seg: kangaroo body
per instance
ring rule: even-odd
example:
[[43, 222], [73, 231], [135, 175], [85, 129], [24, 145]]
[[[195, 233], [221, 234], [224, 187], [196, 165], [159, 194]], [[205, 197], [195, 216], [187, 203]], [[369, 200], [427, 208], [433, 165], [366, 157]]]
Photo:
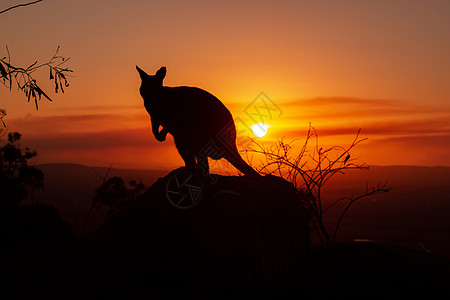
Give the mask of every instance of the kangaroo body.
[[152, 131], [156, 139], [163, 142], [169, 132], [174, 138], [175, 144], [187, 167], [192, 168], [198, 166], [202, 168], [205, 172], [209, 172], [207, 156], [213, 159], [225, 158], [240, 171], [247, 175], [260, 175], [240, 157], [236, 147], [236, 129], [231, 113], [215, 96], [199, 88], [182, 86], [178, 87], [165, 87], [162, 83], [166, 73], [165, 66], [157, 71], [155, 75], [149, 75], [137, 67], [142, 80], [140, 89], [140, 93], [144, 100], [144, 105], [151, 118]]

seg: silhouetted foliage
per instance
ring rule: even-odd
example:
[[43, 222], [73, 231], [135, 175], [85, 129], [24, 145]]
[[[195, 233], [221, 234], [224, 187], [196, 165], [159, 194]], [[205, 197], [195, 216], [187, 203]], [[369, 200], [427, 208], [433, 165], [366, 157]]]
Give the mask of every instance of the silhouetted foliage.
[[[340, 224], [343, 218], [351, 206], [360, 199], [389, 191], [385, 184], [379, 184], [375, 187], [369, 188], [367, 184], [365, 192], [357, 196], [343, 197], [336, 200], [327, 206], [324, 206], [322, 195], [322, 190], [325, 184], [335, 175], [339, 173], [342, 174], [349, 170], [356, 169], [361, 170], [370, 168], [363, 163], [356, 163], [357, 158], [352, 158], [350, 152], [353, 148], [366, 139], [359, 139], [360, 130], [358, 130], [355, 138], [348, 147], [336, 146], [328, 148], [324, 148], [319, 145], [318, 139], [318, 135], [315, 129], [310, 125], [305, 141], [298, 154], [293, 154], [294, 150], [294, 141], [287, 143], [282, 139], [270, 147], [265, 147], [253, 141], [257, 149], [248, 149], [246, 153], [262, 154], [264, 159], [261, 162], [259, 172], [267, 174], [276, 174], [292, 183], [300, 195], [304, 205], [309, 213], [310, 222], [314, 230], [317, 234], [321, 242], [326, 242], [335, 241]], [[340, 202], [347, 202], [339, 216], [332, 235], [324, 224], [324, 214]], [[315, 138], [315, 145], [310, 149], [309, 143], [312, 138]]]
[[17, 67], [11, 63], [11, 56], [8, 47], [6, 47], [8, 56], [0, 59], [0, 79], [5, 86], [11, 90], [15, 82], [18, 89], [24, 92], [28, 101], [33, 100], [37, 110], [38, 108], [38, 101], [41, 100], [42, 96], [52, 102], [52, 99], [42, 89], [37, 83], [37, 80], [33, 77], [33, 73], [39, 69], [44, 68], [48, 68], [49, 72], [49, 78], [54, 82], [55, 88], [55, 93], [61, 92], [64, 93], [64, 87], [68, 87], [69, 85], [67, 78], [69, 73], [74, 71], [63, 66], [70, 58], [64, 58], [58, 54], [60, 48], [58, 45], [56, 52], [48, 62], [40, 64], [36, 61], [27, 67]]
[[[67, 79], [69, 73], [74, 71], [70, 69], [62, 66], [70, 59], [58, 55], [59, 49], [59, 45], [56, 51], [52, 58], [47, 62], [39, 65], [37, 61], [27, 67], [19, 67], [11, 62], [11, 55], [7, 46], [6, 45], [7, 56], [0, 58], [0, 80], [3, 84], [3, 85], [11, 90], [15, 82], [18, 89], [24, 92], [29, 103], [32, 98], [35, 104], [37, 110], [38, 108], [38, 100], [41, 100], [42, 96], [50, 101], [52, 101], [48, 94], [44, 92], [42, 88], [38, 85], [37, 80], [33, 77], [33, 73], [39, 69], [48, 67], [49, 69], [50, 79], [55, 83], [55, 93], [58, 93], [59, 89], [64, 94], [64, 88], [69, 86]], [[35, 4], [44, 1], [42, 0], [37, 0], [12, 6], [0, 11], [0, 14], [6, 13], [10, 10]], [[3, 118], [5, 114], [3, 109], [0, 109], [0, 120], [4, 127], [5, 125]]]
[[15, 205], [27, 196], [29, 192], [33, 192], [34, 190], [43, 188], [44, 173], [36, 167], [29, 165], [29, 161], [37, 155], [36, 151], [33, 151], [28, 148], [22, 149], [20, 145], [21, 134], [16, 132], [8, 133], [8, 141], [4, 146], [0, 148], [0, 204], [11, 204]]
[[144, 192], [148, 188], [140, 181], [138, 182], [134, 180], [129, 181], [128, 186], [125, 184], [124, 180], [120, 177], [111, 177], [105, 181], [96, 189], [93, 201], [97, 207], [102, 206], [108, 207], [108, 214], [113, 214], [127, 207], [130, 202], [134, 200]]

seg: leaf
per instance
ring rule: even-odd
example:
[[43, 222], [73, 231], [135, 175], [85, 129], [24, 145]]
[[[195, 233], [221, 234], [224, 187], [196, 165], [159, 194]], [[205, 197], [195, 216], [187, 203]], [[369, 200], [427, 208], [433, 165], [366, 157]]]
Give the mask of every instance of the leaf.
[[42, 95], [50, 101], [52, 101], [50, 97], [49, 99], [49, 96], [41, 89], [37, 86], [36, 87], [36, 88], [39, 94]]
[[10, 82], [9, 87], [10, 92], [12, 89], [12, 82], [11, 71], [9, 74], [9, 84]]
[[59, 82], [60, 88], [62, 92], [63, 93], [64, 93], [63, 84], [62, 86], [62, 81], [60, 80]]
[[53, 80], [54, 78], [51, 67], [50, 69], [50, 80]]
[[348, 154], [344, 160], [344, 164], [349, 160], [350, 156], [350, 154]]
[[8, 73], [7, 73], [5, 68], [4, 68], [3, 64], [0, 63], [0, 72], [3, 78], [4, 76], [7, 80], [7, 77]]
[[39, 100], [41, 100], [42, 94], [42, 93], [39, 87], [37, 85], [35, 88], [39, 98]]
[[31, 92], [31, 90], [27, 89], [26, 88], [25, 93], [28, 97], [28, 102], [30, 102]]

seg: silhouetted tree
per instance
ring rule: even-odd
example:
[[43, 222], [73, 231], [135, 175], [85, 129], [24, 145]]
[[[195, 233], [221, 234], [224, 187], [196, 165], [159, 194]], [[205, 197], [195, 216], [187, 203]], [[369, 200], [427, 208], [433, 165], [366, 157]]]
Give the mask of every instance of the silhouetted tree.
[[[328, 242], [335, 241], [339, 227], [343, 218], [351, 206], [357, 201], [366, 197], [390, 191], [386, 184], [379, 184], [375, 187], [370, 188], [366, 185], [365, 192], [357, 196], [343, 197], [336, 200], [327, 206], [323, 206], [322, 191], [325, 184], [335, 175], [339, 173], [342, 174], [349, 170], [355, 169], [360, 170], [369, 168], [364, 164], [357, 163], [355, 158], [351, 158], [351, 150], [366, 139], [359, 139], [360, 130], [358, 130], [355, 138], [348, 147], [336, 146], [325, 148], [319, 146], [318, 135], [315, 129], [310, 125], [305, 141], [298, 154], [293, 154], [294, 150], [293, 141], [288, 143], [284, 142], [284, 139], [279, 140], [276, 144], [269, 147], [265, 147], [253, 141], [255, 148], [246, 149], [247, 154], [252, 153], [264, 155], [258, 172], [269, 174], [277, 174], [293, 184], [300, 196], [309, 214], [310, 221], [321, 242]], [[346, 203], [339, 216], [332, 234], [332, 236], [324, 223], [324, 214], [340, 202], [346, 202]], [[315, 138], [315, 145], [310, 149], [309, 143], [312, 138]]]
[[0, 205], [8, 204], [9, 205], [15, 205], [25, 198], [29, 192], [33, 192], [34, 190], [43, 188], [44, 173], [36, 167], [29, 165], [29, 161], [37, 155], [36, 151], [32, 151], [28, 148], [22, 149], [20, 145], [21, 134], [16, 132], [12, 133], [8, 133], [8, 141], [4, 146], [0, 147]]
[[98, 210], [103, 206], [108, 206], [108, 215], [111, 215], [123, 209], [128, 206], [128, 204], [142, 194], [147, 188], [141, 181], [130, 180], [128, 188], [122, 178], [118, 177], [114, 177], [108, 178], [110, 172], [113, 164], [112, 163], [103, 176], [98, 173], [94, 168], [91, 168], [94, 173], [98, 176], [101, 181], [101, 183], [95, 192], [93, 197], [92, 202], [87, 214], [82, 233], [82, 237], [87, 233], [88, 225], [92, 211], [97, 208]]
[[138, 182], [134, 180], [129, 181], [128, 186], [125, 184], [124, 180], [120, 177], [111, 177], [105, 181], [96, 189], [93, 201], [97, 207], [102, 206], [108, 207], [108, 214], [113, 214], [127, 207], [130, 202], [134, 200], [144, 192], [147, 188], [142, 182]]

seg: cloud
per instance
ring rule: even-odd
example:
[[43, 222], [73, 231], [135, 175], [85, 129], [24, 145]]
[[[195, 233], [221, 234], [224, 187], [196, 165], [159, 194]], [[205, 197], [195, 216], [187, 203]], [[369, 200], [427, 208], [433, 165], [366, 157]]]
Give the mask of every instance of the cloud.
[[371, 138], [367, 143], [363, 143], [358, 146], [359, 150], [364, 153], [363, 157], [368, 158], [370, 164], [383, 165], [407, 165], [436, 166], [450, 166], [450, 152], [447, 150], [450, 149], [450, 133], [435, 135], [392, 137], [381, 138], [372, 140]]
[[42, 149], [72, 149], [76, 150], [85, 149], [93, 149], [91, 148], [101, 149], [115, 147], [157, 147], [159, 142], [155, 141], [150, 129], [143, 129], [135, 129], [115, 130], [99, 132], [85, 133], [77, 133], [50, 135], [39, 137], [24, 138], [28, 142], [37, 145]]
[[80, 112], [84, 114], [100, 113], [104, 113], [106, 111], [118, 113], [122, 113], [124, 112], [140, 110], [141, 112], [143, 109], [143, 105], [115, 105], [113, 106], [90, 106], [72, 107], [68, 107], [60, 108], [59, 107], [58, 112], [66, 113], [69, 112], [72, 114], [75, 112]]
[[307, 106], [321, 106], [321, 107], [325, 106], [336, 105], [336, 104], [341, 105], [362, 105], [369, 106], [367, 105], [374, 106], [387, 106], [393, 102], [391, 100], [379, 99], [366, 99], [347, 97], [319, 97], [315, 98], [305, 99], [300, 99], [292, 101], [286, 101], [285, 105], [290, 106], [295, 106], [301, 104]]
[[286, 135], [296, 135], [300, 131], [293, 128], [299, 124], [306, 124], [310, 122], [324, 135], [354, 134], [358, 128], [362, 128], [362, 132], [369, 135], [410, 135], [437, 134], [448, 133], [450, 130], [450, 124], [448, 120], [450, 117], [450, 109], [439, 107], [427, 107], [418, 105], [406, 104], [402, 101], [374, 100], [350, 98], [319, 98], [294, 101], [280, 104], [285, 113], [281, 118], [286, 123], [292, 126], [285, 131]]
[[[361, 128], [361, 134], [365, 136], [381, 136], [381, 135], [389, 137], [402, 136], [420, 136], [450, 134], [450, 128], [447, 119], [443, 118], [435, 118], [437, 119], [432, 119], [416, 121], [412, 121], [408, 120], [402, 121], [372, 122], [363, 122], [357, 126], [343, 126], [339, 124], [333, 125], [334, 124], [318, 127], [316, 129], [320, 136], [355, 135], [359, 128]], [[305, 131], [304, 129], [289, 129], [284, 132], [286, 136], [303, 136]]]
[[312, 117], [317, 118], [334, 118], [351, 117], [355, 118], [378, 117], [384, 117], [388, 116], [397, 117], [415, 115], [443, 114], [450, 115], [450, 107], [433, 107], [415, 104], [406, 101], [394, 100], [360, 99], [354, 98], [330, 97], [328, 98], [300, 99], [295, 101], [291, 101], [284, 103], [279, 103], [280, 107], [288, 112], [291, 111], [313, 113]]
[[172, 138], [168, 136], [167, 141], [163, 143], [156, 141], [150, 129], [151, 128], [138, 128], [134, 129], [126, 129], [97, 132], [61, 134], [54, 134], [42, 136], [23, 137], [22, 144], [32, 149], [36, 149], [38, 153], [38, 159], [39, 163], [51, 163], [55, 162], [72, 163], [77, 163], [94, 166], [105, 166], [111, 163], [120, 168], [157, 169], [171, 169], [183, 165], [178, 155]]
[[[170, 135], [165, 143], [161, 143], [155, 140], [152, 133], [148, 114], [142, 114], [128, 114], [101, 113], [82, 115], [73, 114], [50, 116], [28, 116], [24, 118], [12, 119], [8, 121], [8, 130], [22, 132], [22, 145], [37, 150], [39, 163], [58, 162], [82, 163], [88, 165], [104, 166], [114, 162], [116, 166], [138, 168], [150, 168], [155, 167], [163, 169], [169, 164], [181, 165]], [[155, 157], [160, 157], [160, 161], [152, 161]]]
[[[396, 101], [334, 97], [329, 97], [276, 103], [284, 111], [282, 116], [272, 120], [270, 132], [266, 138], [268, 142], [284, 136], [288, 141], [297, 138], [303, 141], [310, 122], [316, 128], [321, 143], [335, 145], [344, 140], [350, 142], [361, 127], [361, 138], [369, 138], [369, 142], [361, 143], [361, 149], [370, 162], [378, 164], [393, 164], [397, 161], [403, 164], [435, 164], [450, 165], [450, 158], [445, 153], [450, 147], [450, 109], [443, 107], [428, 107], [410, 104], [406, 105], [404, 101]], [[57, 160], [61, 162], [81, 162], [86, 164], [107, 165], [112, 161], [125, 162], [127, 167], [134, 167], [146, 160], [145, 166], [162, 166], [166, 163], [180, 165], [180, 159], [170, 135], [165, 143], [160, 143], [155, 140], [151, 131], [148, 114], [141, 109], [136, 111], [133, 105], [104, 110], [100, 107], [91, 107], [79, 108], [80, 114], [75, 113], [50, 116], [32, 116], [8, 120], [9, 129], [23, 133], [23, 144], [37, 150], [40, 157], [49, 163]], [[433, 147], [439, 155], [432, 156]]]
[[121, 128], [133, 128], [149, 126], [149, 116], [145, 113], [133, 113], [129, 114], [109, 113], [98, 113], [94, 114], [72, 114], [48, 116], [31, 115], [21, 118], [16, 118], [7, 120], [8, 130], [13, 131], [18, 131], [31, 136], [40, 136], [70, 134], [90, 132], [100, 132], [114, 130]]
[[435, 107], [408, 103], [401, 101], [378, 100], [334, 97], [336, 98], [326, 98], [306, 99], [279, 104], [284, 112], [277, 124], [273, 126], [271, 134], [273, 138], [285, 137], [286, 142], [299, 138], [298, 144], [302, 144], [306, 135], [309, 122], [317, 130], [320, 144], [326, 146], [348, 144], [354, 139], [359, 128], [361, 128], [360, 138], [369, 138], [365, 142], [360, 144], [356, 149], [368, 163], [383, 165], [391, 164], [428, 165], [450, 165], [450, 160], [448, 149], [450, 149], [450, 107]]

